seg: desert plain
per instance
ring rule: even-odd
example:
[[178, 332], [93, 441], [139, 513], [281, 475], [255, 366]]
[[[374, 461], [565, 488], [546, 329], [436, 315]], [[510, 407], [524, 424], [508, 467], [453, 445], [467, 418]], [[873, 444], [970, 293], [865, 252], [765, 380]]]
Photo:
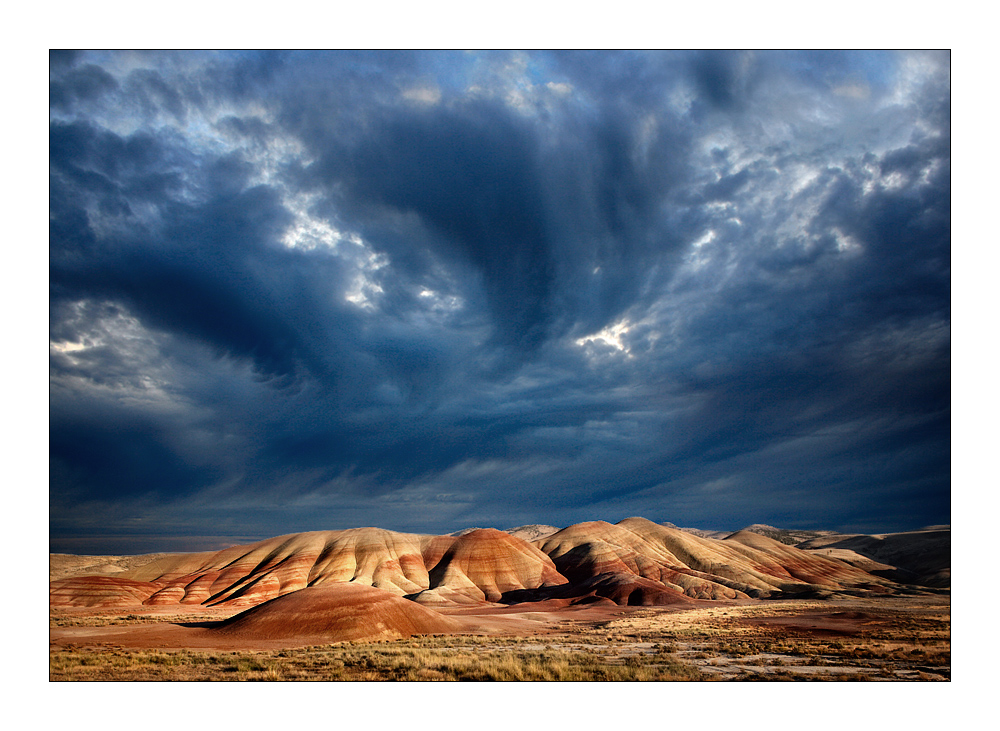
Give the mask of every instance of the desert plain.
[[470, 529], [442, 537], [365, 528], [292, 534], [214, 552], [133, 556], [50, 556], [50, 680], [324, 680], [369, 681], [497, 680], [501, 681], [756, 680], [942, 681], [950, 679], [950, 530], [945, 525], [897, 534], [858, 535], [752, 526], [736, 532], [697, 531], [630, 517], [615, 524], [595, 520], [563, 528], [535, 525], [508, 530]]

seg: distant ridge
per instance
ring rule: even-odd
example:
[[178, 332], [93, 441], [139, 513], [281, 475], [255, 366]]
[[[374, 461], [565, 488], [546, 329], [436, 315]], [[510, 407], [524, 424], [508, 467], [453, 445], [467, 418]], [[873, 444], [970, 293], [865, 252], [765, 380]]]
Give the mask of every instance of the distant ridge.
[[527, 541], [532, 542], [536, 541], [558, 532], [559, 528], [555, 526], [536, 524], [522, 526], [504, 531], [509, 534]]
[[831, 535], [833, 531], [797, 530], [799, 529], [782, 529], [764, 524], [753, 524], [741, 530], [766, 536], [778, 541], [787, 545], [797, 545], [805, 541], [815, 538]]
[[722, 539], [732, 534], [734, 531], [707, 530], [703, 529], [681, 527], [669, 522], [659, 523], [665, 527], [679, 530], [705, 538], [709, 538]]
[[881, 566], [867, 569], [874, 574], [903, 583], [943, 588], [950, 587], [951, 550], [950, 529], [933, 526], [915, 531], [874, 535], [833, 533], [811, 539], [798, 545], [801, 549], [851, 562], [854, 556], [861, 556], [865, 561], [876, 562]]
[[[504, 532], [527, 541], [532, 542], [557, 532], [560, 529], [554, 526], [538, 524], [532, 524], [504, 530]], [[459, 537], [478, 530], [484, 530], [480, 527], [464, 528], [446, 535]]]
[[88, 575], [113, 575], [130, 569], [135, 568], [172, 554], [162, 553], [131, 556], [81, 556], [69, 554], [50, 554], [49, 571], [49, 581], [75, 576]]

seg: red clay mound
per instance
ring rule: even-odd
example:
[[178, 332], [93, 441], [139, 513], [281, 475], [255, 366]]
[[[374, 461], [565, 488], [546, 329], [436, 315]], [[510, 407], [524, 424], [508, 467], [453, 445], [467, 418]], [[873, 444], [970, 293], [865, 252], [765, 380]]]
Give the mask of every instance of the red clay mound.
[[381, 589], [354, 583], [332, 583], [321, 586], [306, 588], [269, 601], [238, 614], [211, 631], [224, 635], [256, 640], [288, 639], [307, 637], [321, 638], [327, 642], [350, 641], [373, 641], [404, 638], [419, 634], [440, 634], [460, 631], [463, 627], [458, 621]]

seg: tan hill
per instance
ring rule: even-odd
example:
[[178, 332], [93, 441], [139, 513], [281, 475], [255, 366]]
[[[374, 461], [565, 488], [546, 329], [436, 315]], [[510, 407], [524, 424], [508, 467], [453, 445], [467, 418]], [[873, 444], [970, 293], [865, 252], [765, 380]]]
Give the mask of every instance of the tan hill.
[[896, 567], [875, 561], [849, 549], [837, 548], [818, 548], [809, 550], [810, 553], [838, 560], [874, 575], [891, 579], [894, 575], [898, 575]]
[[[838, 560], [809, 553], [766, 536], [746, 531], [740, 531], [725, 539], [726, 543], [737, 544], [753, 551], [747, 558], [763, 573], [780, 578], [786, 575], [799, 582], [824, 589], [832, 589], [883, 584], [864, 571]], [[784, 585], [781, 590], [794, 593], [798, 588]]]
[[76, 576], [89, 576], [112, 575], [138, 567], [169, 555], [162, 553], [128, 556], [107, 555], [101, 556], [92, 556], [53, 553], [50, 555], [49, 568], [50, 572], [49, 581]]
[[212, 631], [222, 635], [254, 640], [295, 639], [314, 637], [323, 642], [358, 641], [375, 641], [404, 638], [419, 634], [438, 634], [453, 633], [462, 629], [460, 622], [382, 589], [355, 583], [329, 583], [321, 586], [309, 587], [268, 601], [245, 611], [226, 621]]
[[833, 534], [811, 539], [796, 546], [810, 553], [821, 553], [857, 564], [869, 572], [903, 583], [942, 588], [950, 587], [951, 546], [949, 526], [934, 526], [923, 530], [888, 534], [867, 535], [859, 534]]
[[[607, 600], [620, 604], [672, 604], [703, 600], [725, 600], [889, 589], [893, 582], [866, 572], [862, 560], [842, 560], [793, 547], [754, 532], [740, 531], [721, 541], [635, 517], [614, 525], [601, 521], [582, 523], [545, 535], [540, 525], [542, 537], [531, 543], [512, 533], [478, 528], [453, 537], [411, 534], [368, 528], [293, 534], [214, 552], [164, 555], [112, 574], [64, 577], [50, 582], [51, 606], [123, 607], [133, 605], [195, 605], [242, 608], [311, 589], [349, 584], [372, 587], [402, 600], [433, 607], [534, 602], [552, 599], [577, 604]], [[102, 572], [113, 561], [95, 564]], [[884, 552], [894, 543], [882, 541]], [[822, 549], [859, 550], [831, 546]]]

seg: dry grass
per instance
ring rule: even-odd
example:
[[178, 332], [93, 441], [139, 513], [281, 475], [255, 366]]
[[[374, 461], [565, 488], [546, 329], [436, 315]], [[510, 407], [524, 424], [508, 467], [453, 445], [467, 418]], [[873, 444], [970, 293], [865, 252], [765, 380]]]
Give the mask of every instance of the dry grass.
[[[186, 680], [505, 681], [788, 680], [948, 680], [950, 676], [950, 606], [946, 598], [933, 601], [895, 600], [828, 602], [774, 602], [724, 606], [680, 612], [649, 609], [624, 611], [610, 621], [599, 622], [565, 619], [556, 633], [531, 637], [469, 635], [416, 637], [393, 642], [327, 645], [277, 651], [215, 652], [64, 648], [50, 649], [50, 680]], [[864, 611], [865, 617], [852, 632], [838, 636], [796, 629], [773, 622], [846, 611]], [[101, 616], [56, 617], [76, 625], [176, 621], [177, 617], [135, 615]], [[183, 621], [195, 621], [201, 618], [185, 614]]]
[[[674, 641], [680, 659], [694, 664], [717, 679], [756, 680], [916, 680], [939, 681], [950, 679], [950, 622], [948, 605], [939, 601], [882, 601], [843, 606], [815, 603], [788, 603], [748, 606], [729, 613], [715, 608], [662, 625], [660, 635], [647, 626], [646, 633]], [[864, 611], [866, 615], [856, 631], [830, 638], [830, 633], [789, 625], [757, 623], [751, 620], [791, 618], [851, 609]]]
[[133, 625], [142, 624], [217, 621], [221, 616], [217, 613], [207, 613], [203, 614], [191, 613], [173, 615], [157, 614], [141, 614], [131, 613], [123, 615], [119, 615], [105, 611], [100, 614], [88, 614], [77, 612], [71, 614], [63, 612], [50, 612], [50, 628], [60, 627]]
[[176, 680], [180, 681], [225, 680], [429, 681], [614, 681], [697, 680], [700, 672], [668, 654], [596, 662], [594, 653], [523, 649], [516, 643], [481, 643], [475, 647], [465, 645], [462, 638], [450, 638], [457, 646], [422, 647], [422, 639], [372, 645], [327, 646], [270, 652], [211, 653], [110, 650], [54, 650], [50, 655], [50, 680]]

